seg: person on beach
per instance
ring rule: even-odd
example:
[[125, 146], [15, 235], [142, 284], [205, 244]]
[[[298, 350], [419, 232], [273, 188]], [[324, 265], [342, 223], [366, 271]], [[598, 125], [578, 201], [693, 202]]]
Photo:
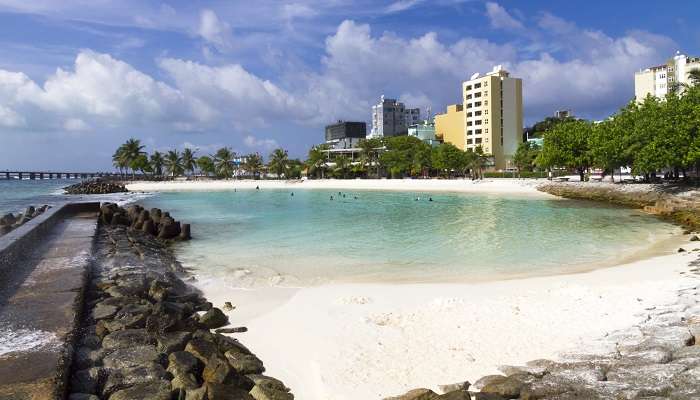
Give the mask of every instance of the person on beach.
[[260, 190], [259, 186], [256, 186], [256, 190]]

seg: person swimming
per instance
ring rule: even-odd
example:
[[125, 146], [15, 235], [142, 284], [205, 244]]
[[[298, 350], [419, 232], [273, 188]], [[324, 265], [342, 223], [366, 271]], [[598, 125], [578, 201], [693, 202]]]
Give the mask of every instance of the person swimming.
[[433, 201], [432, 197], [429, 197], [429, 200], [427, 201], [432, 202]]
[[291, 197], [295, 196], [294, 195], [293, 191], [292, 193], [291, 191]]
[[330, 199], [331, 201], [335, 199], [334, 198], [331, 194]]

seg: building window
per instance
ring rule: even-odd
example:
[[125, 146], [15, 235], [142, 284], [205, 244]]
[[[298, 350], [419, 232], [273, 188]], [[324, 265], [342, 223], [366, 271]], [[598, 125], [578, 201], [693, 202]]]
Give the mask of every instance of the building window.
[[476, 88], [480, 88], [481, 87], [481, 83], [477, 83], [475, 84], [474, 85], [475, 90]]
[[486, 87], [488, 86], [488, 81], [484, 81], [483, 86]]
[[467, 124], [467, 126], [472, 126], [472, 121], [468, 121]]
[[475, 123], [475, 125], [480, 125], [482, 124], [482, 120], [476, 120]]
[[488, 96], [488, 90], [486, 90], [483, 92], [484, 96]]
[[472, 95], [470, 94], [466, 96], [466, 98], [467, 100], [472, 98]]
[[488, 118], [485, 118], [484, 120], [484, 124], [488, 124], [489, 122]]
[[466, 90], [471, 90], [472, 88], [471, 84], [470, 86], [469, 84], [467, 87], [466, 85]]
[[476, 129], [475, 132], [476, 135], [480, 135], [482, 132], [482, 130], [480, 129]]
[[468, 145], [472, 144], [473, 140], [472, 142], [472, 139], [467, 139], [466, 144], [468, 144]]
[[467, 117], [472, 117], [472, 112], [468, 112], [467, 115]]
[[481, 106], [482, 103], [480, 102], [476, 102], [475, 101], [474, 106], [477, 107]]
[[488, 134], [488, 128], [484, 128], [484, 133], [487, 134]]
[[468, 103], [466, 106], [466, 108], [471, 108], [472, 107], [472, 103]]
[[489, 114], [488, 109], [485, 109], [483, 113], [485, 114], [483, 115], [488, 115]]
[[482, 139], [480, 138], [476, 138], [475, 140], [475, 144], [480, 144], [482, 143]]
[[478, 92], [474, 94], [474, 97], [481, 97], [481, 92]]
[[484, 105], [488, 105], [488, 100], [484, 100]]
[[473, 133], [473, 131], [471, 130], [467, 130], [467, 135], [472, 135]]
[[474, 114], [476, 116], [480, 116], [482, 113], [482, 111], [475, 111]]

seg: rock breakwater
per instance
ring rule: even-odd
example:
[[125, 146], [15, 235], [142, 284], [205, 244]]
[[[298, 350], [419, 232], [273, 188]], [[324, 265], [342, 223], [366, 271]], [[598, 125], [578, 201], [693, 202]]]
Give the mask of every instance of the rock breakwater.
[[700, 191], [695, 187], [681, 185], [659, 184], [621, 184], [582, 182], [548, 182], [538, 186], [537, 190], [565, 198], [601, 201], [645, 210], [646, 212], [660, 216], [682, 225], [691, 230], [700, 231]]
[[132, 205], [127, 208], [121, 207], [114, 203], [103, 203], [100, 208], [100, 219], [103, 224], [114, 225], [128, 226], [131, 230], [140, 231], [146, 234], [154, 236], [161, 240], [167, 241], [182, 240], [187, 240], [191, 239], [191, 229], [189, 224], [183, 224], [171, 217], [169, 212], [164, 212], [157, 208], [153, 208], [149, 211], [138, 205]]
[[127, 188], [123, 185], [119, 183], [105, 181], [97, 179], [95, 180], [86, 181], [68, 186], [63, 189], [66, 194], [76, 195], [99, 194], [107, 194], [128, 192]]
[[4, 235], [17, 228], [34, 218], [44, 213], [44, 212], [51, 207], [47, 205], [43, 205], [39, 207], [30, 206], [25, 209], [24, 213], [19, 213], [15, 216], [12, 212], [0, 217], [0, 236]]
[[131, 207], [121, 218], [114, 211], [106, 224], [104, 209], [96, 243], [96, 257], [90, 285], [86, 295], [85, 314], [73, 362], [73, 370], [70, 382], [70, 400], [180, 399], [185, 400], [292, 400], [293, 396], [281, 381], [264, 375], [264, 364], [237, 339], [210, 331], [228, 325], [228, 319], [220, 309], [215, 307], [181, 279], [185, 272], [161, 240], [142, 229], [132, 229], [123, 221], [136, 219], [127, 216], [143, 215]]

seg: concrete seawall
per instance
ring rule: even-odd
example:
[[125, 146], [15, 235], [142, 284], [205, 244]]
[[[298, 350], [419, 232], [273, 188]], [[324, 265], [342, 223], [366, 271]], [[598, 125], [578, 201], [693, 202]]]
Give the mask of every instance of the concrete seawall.
[[84, 291], [89, 274], [99, 207], [99, 203], [71, 203], [53, 208], [4, 236], [0, 237], [0, 399], [64, 399], [71, 360], [74, 338], [81, 315]]

